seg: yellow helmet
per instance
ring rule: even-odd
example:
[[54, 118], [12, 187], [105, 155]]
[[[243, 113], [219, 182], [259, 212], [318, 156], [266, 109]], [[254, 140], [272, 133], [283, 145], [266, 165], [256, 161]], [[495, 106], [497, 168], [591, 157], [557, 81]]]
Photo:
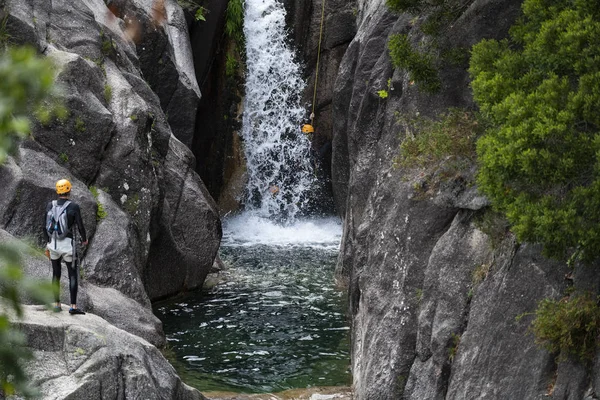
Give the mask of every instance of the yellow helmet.
[[69, 193], [71, 190], [72, 185], [71, 184], [67, 179], [62, 179], [56, 182], [56, 191], [58, 195]]
[[314, 133], [314, 129], [312, 125], [308, 124], [306, 124], [302, 126], [302, 132], [307, 134], [310, 133]]

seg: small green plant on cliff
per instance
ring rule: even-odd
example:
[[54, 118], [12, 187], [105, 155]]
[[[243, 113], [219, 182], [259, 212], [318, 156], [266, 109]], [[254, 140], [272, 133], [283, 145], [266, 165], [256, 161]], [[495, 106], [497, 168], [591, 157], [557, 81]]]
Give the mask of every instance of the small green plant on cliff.
[[452, 363], [454, 359], [458, 350], [459, 344], [460, 346], [461, 335], [454, 333], [451, 336], [451, 341], [450, 346], [448, 349], [448, 360]]
[[78, 116], [75, 120], [74, 127], [75, 131], [79, 133], [83, 133], [87, 130], [86, 129], [85, 123], [82, 118]]
[[69, 159], [68, 155], [64, 152], [59, 154], [59, 160], [64, 164], [68, 163]]
[[196, 10], [195, 15], [195, 20], [198, 21], [206, 21], [206, 15], [208, 11], [207, 9], [201, 6]]
[[397, 161], [400, 166], [407, 167], [428, 167], [450, 157], [459, 157], [475, 161], [475, 140], [482, 131], [482, 125], [474, 113], [466, 110], [456, 109], [450, 109], [437, 120], [421, 117], [406, 119], [400, 117], [400, 121], [406, 124], [415, 135], [408, 135], [402, 142], [400, 147], [401, 151]]
[[404, 34], [391, 35], [388, 47], [394, 67], [401, 68], [407, 70], [409, 74], [409, 79], [417, 84], [419, 88], [428, 93], [434, 93], [440, 90], [441, 84], [437, 70], [434, 65], [434, 60], [432, 55], [422, 51], [415, 50], [410, 43], [408, 36]]
[[112, 39], [102, 30], [100, 31], [101, 47], [101, 51], [104, 56], [107, 57], [111, 56], [115, 51], [114, 45]]
[[381, 90], [377, 91], [378, 96], [383, 99], [386, 99], [389, 95], [389, 91], [393, 90], [393, 88], [391, 86], [391, 79], [392, 78], [388, 79], [386, 88]]
[[498, 248], [502, 242], [507, 236], [509, 232], [510, 226], [508, 222], [503, 214], [493, 210], [493, 209], [488, 208], [481, 211], [474, 219], [475, 226], [482, 232], [487, 235], [490, 241], [490, 245], [493, 250]]
[[125, 210], [131, 215], [135, 215], [137, 213], [140, 202], [140, 199], [138, 194], [134, 194], [134, 195], [129, 196], [123, 205]]
[[232, 54], [227, 54], [225, 66], [226, 76], [228, 77], [232, 77], [235, 75], [239, 65], [237, 58]]
[[99, 193], [97, 187], [93, 186], [90, 186], [89, 189], [96, 201], [97, 206], [96, 221], [98, 222], [103, 219], [108, 215], [104, 207], [100, 202], [98, 199], [99, 197]]
[[535, 313], [535, 318], [532, 323], [531, 328], [537, 343], [553, 353], [559, 353], [562, 361], [570, 355], [583, 362], [590, 362], [595, 355], [598, 345], [598, 336], [600, 332], [600, 308], [598, 304], [598, 298], [588, 293], [583, 294], [574, 294], [559, 300], [545, 299], [540, 302]]
[[112, 98], [112, 88], [109, 84], [105, 84], [104, 87], [104, 97], [106, 102], [109, 104]]
[[472, 273], [472, 283], [474, 287], [478, 286], [481, 282], [483, 282], [488, 275], [490, 271], [491, 267], [491, 264], [487, 263], [484, 263], [477, 265], [474, 269]]
[[505, 214], [519, 240], [542, 243], [546, 255], [566, 260], [574, 251], [580, 251], [583, 261], [590, 261], [600, 256], [600, 128], [600, 62], [600, 2], [561, 0], [548, 1], [525, 0], [522, 7], [524, 16], [510, 31], [511, 39], [502, 41], [484, 40], [473, 47], [470, 68], [474, 98], [491, 125], [478, 142], [477, 149], [480, 162], [479, 187], [490, 199], [496, 208]]

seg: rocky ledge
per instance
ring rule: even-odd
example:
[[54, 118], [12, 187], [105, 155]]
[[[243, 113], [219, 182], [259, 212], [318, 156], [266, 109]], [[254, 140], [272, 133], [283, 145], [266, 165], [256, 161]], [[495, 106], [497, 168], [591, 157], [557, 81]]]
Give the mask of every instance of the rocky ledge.
[[163, 356], [157, 348], [145, 340], [113, 326], [103, 319], [92, 314], [74, 316], [65, 311], [55, 313], [42, 306], [24, 306], [24, 318], [13, 320], [26, 336], [28, 344], [35, 358], [26, 365], [26, 369], [42, 393], [41, 399], [69, 399], [73, 400], [102, 399], [168, 399], [197, 400], [206, 399], [201, 393], [183, 383], [176, 374], [174, 369]]

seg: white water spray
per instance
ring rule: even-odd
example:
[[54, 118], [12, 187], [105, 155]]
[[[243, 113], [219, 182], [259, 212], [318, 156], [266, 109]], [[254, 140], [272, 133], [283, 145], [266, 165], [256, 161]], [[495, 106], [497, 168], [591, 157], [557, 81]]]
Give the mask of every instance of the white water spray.
[[281, 223], [293, 223], [297, 216], [307, 212], [310, 207], [311, 194], [318, 187], [311, 162], [310, 141], [299, 131], [306, 111], [301, 105], [301, 94], [305, 87], [298, 64], [294, 62], [294, 54], [287, 42], [285, 27], [285, 9], [278, 0], [246, 0], [244, 28], [247, 54], [247, 72], [242, 134], [244, 141], [248, 173], [248, 181], [246, 193], [246, 210], [265, 218], [275, 219]]

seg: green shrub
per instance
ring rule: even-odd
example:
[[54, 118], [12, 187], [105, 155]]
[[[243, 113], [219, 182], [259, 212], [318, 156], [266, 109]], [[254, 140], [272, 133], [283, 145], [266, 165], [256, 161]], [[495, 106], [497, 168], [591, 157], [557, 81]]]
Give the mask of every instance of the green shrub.
[[493, 124], [478, 142], [477, 149], [481, 165], [478, 179], [479, 187], [506, 216], [512, 225], [512, 229], [520, 240], [543, 243], [545, 255], [566, 259], [575, 249], [580, 249], [583, 261], [590, 261], [600, 255], [600, 104], [600, 2], [560, 0], [525, 0], [523, 7], [524, 18], [511, 29], [511, 39], [502, 41], [484, 40], [473, 47], [470, 68], [474, 97], [483, 113]]
[[441, 86], [441, 82], [437, 70], [433, 64], [433, 56], [429, 54], [416, 51], [412, 46], [406, 34], [397, 34], [391, 36], [388, 46], [393, 65], [398, 68], [404, 69], [408, 71], [410, 80], [415, 82], [419, 88], [428, 93], [434, 93], [440, 90]]
[[536, 338], [536, 342], [552, 353], [560, 352], [562, 359], [570, 355], [581, 361], [591, 361], [596, 353], [598, 336], [600, 332], [600, 308], [596, 297], [586, 293], [559, 300], [544, 299], [539, 304], [531, 328]]
[[451, 109], [446, 113], [442, 114], [439, 120], [435, 120], [422, 117], [417, 117], [404, 122], [409, 126], [410, 130], [416, 132], [413, 136], [407, 136], [402, 142], [400, 147], [401, 151], [398, 161], [399, 165], [405, 167], [428, 167], [445, 159], [449, 156], [458, 157], [474, 160], [476, 156], [475, 149], [475, 139], [483, 132], [482, 124], [473, 112], [457, 109]]

